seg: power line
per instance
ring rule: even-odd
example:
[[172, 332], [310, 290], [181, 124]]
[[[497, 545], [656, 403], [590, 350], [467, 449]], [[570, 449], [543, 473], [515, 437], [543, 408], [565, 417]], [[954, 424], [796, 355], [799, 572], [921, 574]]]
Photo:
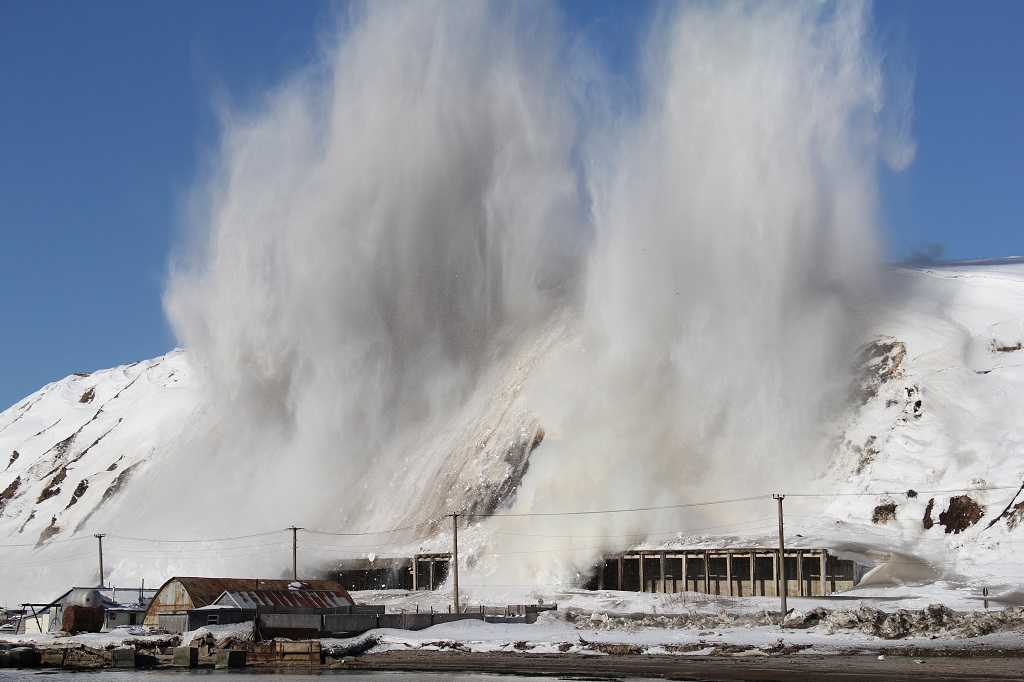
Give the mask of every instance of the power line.
[[332, 545], [299, 540], [298, 547], [304, 548], [345, 551], [345, 550], [362, 551], [368, 551], [372, 552], [379, 548], [398, 547], [405, 547], [410, 545], [412, 541], [408, 542], [375, 543], [371, 544], [339, 545]]
[[517, 517], [589, 515], [636, 512], [697, 507], [769, 499], [769, 494], [750, 497], [669, 505], [645, 507], [601, 510], [578, 511], [544, 512], [513, 513], [485, 515], [481, 514], [466, 514], [467, 517], [478, 518], [498, 518]]
[[[759, 495], [747, 497], [677, 504], [614, 509], [546, 512], [534, 512], [489, 514], [464, 514], [471, 518], [514, 518], [614, 514], [689, 508], [754, 501], [768, 499], [770, 495]], [[228, 537], [187, 539], [148, 538], [110, 534], [106, 537], [138, 542], [191, 544], [202, 543], [225, 542], [269, 536], [288, 532], [288, 528], [272, 531]], [[439, 525], [440, 519], [396, 528], [357, 532], [336, 532], [311, 529], [302, 529], [305, 533], [338, 537], [361, 537], [396, 533]], [[903, 496], [910, 491], [866, 491], [859, 492], [803, 493], [789, 493], [788, 497], [815, 498]], [[1020, 490], [1019, 486], [992, 486], [969, 488], [933, 490], [915, 490], [919, 494], [940, 494], [1013, 490]], [[89, 539], [84, 535], [67, 538], [48, 540], [46, 546]], [[10, 543], [0, 544], [0, 548], [37, 547], [39, 542], [31, 543]], [[698, 529], [665, 532], [686, 532], [730, 526], [740, 524], [724, 524]], [[593, 537], [629, 537], [629, 535], [615, 536], [588, 536]]]
[[[585, 535], [580, 534], [560, 535], [520, 533], [501, 531], [486, 531], [492, 535], [543, 538], [557, 538], [561, 539], [576, 538], [602, 539], [648, 537], [663, 535], [673, 535], [685, 533], [692, 533], [723, 528], [732, 528], [774, 520], [770, 518], [762, 518], [748, 521], [695, 528], [625, 534]], [[749, 531], [754, 529], [744, 529]]]
[[376, 553], [372, 547], [368, 547], [362, 548], [358, 547], [350, 548], [331, 548], [329, 549], [300, 545], [300, 549], [307, 552], [325, 555], [336, 556], [361, 556], [370, 553]]
[[[124, 549], [108, 553], [117, 558], [138, 560], [231, 558], [255, 554], [279, 553], [287, 549], [286, 543], [263, 543], [224, 547], [192, 548], [204, 554], [176, 554], [159, 550], [136, 550]], [[486, 529], [492, 535], [531, 538], [608, 540], [638, 538], [650, 539], [660, 535], [681, 535], [728, 528], [744, 533], [767, 531], [768, 527], [751, 525], [763, 523], [767, 518], [734, 523], [665, 531], [601, 535], [565, 535], [520, 533]], [[465, 515], [476, 519], [576, 516], [657, 511], [766, 500], [768, 495], [668, 505], [616, 509]], [[404, 540], [354, 545], [339, 545], [302, 541], [301, 546], [317, 553], [361, 554], [389, 547], [402, 547], [433, 536], [426, 534], [416, 534]], [[124, 541], [166, 544], [210, 544], [269, 537], [288, 532], [288, 528], [267, 532], [217, 538], [181, 539], [163, 539], [113, 535], [107, 537]], [[295, 529], [314, 535], [342, 538], [362, 538], [400, 533], [428, 528], [440, 528], [441, 519], [396, 528], [358, 532], [336, 532], [311, 529]], [[1021, 545], [1019, 540], [984, 538], [979, 535], [957, 538], [948, 535], [944, 537], [918, 537], [909, 539], [914, 542], [989, 542], [998, 545]], [[904, 496], [908, 491], [872, 492], [794, 493], [789, 497], [814, 498]], [[622, 549], [615, 546], [567, 547], [539, 550], [496, 552], [480, 552], [485, 555], [528, 554]], [[919, 495], [933, 495], [993, 491], [1020, 490], [1016, 485], [936, 490], [916, 490]], [[76, 561], [91, 555], [81, 554], [59, 559], [35, 561], [0, 567], [0, 571]], [[791, 515], [794, 518], [819, 519], [821, 523], [806, 523], [807, 528], [795, 528], [790, 531], [825, 532], [835, 526], [818, 516]], [[86, 534], [47, 541], [43, 547], [90, 539]], [[41, 547], [37, 542], [0, 544], [0, 548]], [[852, 517], [848, 519], [827, 519], [865, 525], [869, 518]], [[890, 530], [879, 526], [877, 530], [882, 541]], [[233, 553], [247, 549], [263, 550], [253, 552]], [[153, 557], [139, 556], [139, 553], [158, 555]]]
[[[67, 538], [54, 540], [47, 540], [44, 544], [44, 546], [55, 544], [61, 544], [69, 542], [85, 540], [92, 538], [92, 535], [80, 535]], [[41, 545], [37, 542], [25, 543], [0, 544], [0, 548], [25, 547], [37, 547]]]
[[387, 534], [431, 526], [439, 521], [425, 522], [413, 525], [385, 530], [358, 532], [336, 532], [322, 531], [310, 529], [302, 529], [304, 532], [321, 535], [351, 537]]
[[240, 553], [224, 553], [213, 555], [165, 556], [167, 557], [149, 556], [139, 556], [115, 552], [107, 552], [106, 555], [118, 558], [143, 561], [180, 560], [200, 560], [211, 559], [234, 558], [277, 553], [288, 551], [290, 550], [290, 545], [286, 545], [275, 549], [268, 549], [261, 551], [252, 551]]
[[498, 556], [528, 554], [546, 554], [562, 552], [599, 550], [604, 551], [614, 551], [623, 549], [618, 545], [607, 545], [603, 546], [577, 547], [563, 547], [535, 550], [492, 551], [488, 550], [478, 551], [477, 554], [484, 556]]
[[230, 537], [220, 538], [188, 539], [166, 539], [144, 538], [108, 534], [107, 537], [131, 541], [161, 543], [198, 543], [221, 542], [270, 536], [286, 532], [287, 528], [282, 530], [270, 531], [261, 533]]
[[59, 559], [48, 560], [12, 565], [0, 566], [0, 570], [4, 570], [24, 568], [77, 561], [87, 557], [94, 557], [94, 554], [90, 552], [91, 553], [75, 555]]
[[941, 494], [958, 493], [979, 492], [1003, 490], [1019, 490], [1021, 486], [989, 486], [984, 487], [938, 490], [922, 490], [910, 489], [901, 491], [859, 492], [807, 493], [797, 493], [787, 494], [787, 497], [795, 497], [818, 498], [825, 497], [830, 498], [835, 497], [866, 496], [870, 497], [893, 496], [904, 496], [912, 490], [918, 494]]
[[290, 543], [282, 542], [235, 546], [220, 548], [195, 548], [166, 550], [156, 549], [142, 549], [120, 548], [109, 550], [105, 553], [113, 556], [115, 552], [120, 552], [122, 556], [126, 553], [141, 555], [146, 554], [151, 555], [162, 556], [168, 558], [187, 558], [190, 556], [200, 556], [196, 554], [184, 554], [187, 552], [192, 553], [197, 552], [212, 553], [248, 549], [264, 549], [274, 547], [285, 548], [290, 547]]

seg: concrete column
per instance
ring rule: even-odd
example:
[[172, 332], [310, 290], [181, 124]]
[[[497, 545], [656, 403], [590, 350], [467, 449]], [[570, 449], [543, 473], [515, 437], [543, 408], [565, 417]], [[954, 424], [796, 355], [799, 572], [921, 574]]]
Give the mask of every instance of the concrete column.
[[797, 566], [796, 577], [798, 584], [797, 596], [806, 596], [804, 593], [803, 568], [803, 552], [799, 550], [797, 552]]
[[756, 552], [751, 551], [749, 559], [749, 567], [750, 587], [749, 596], [755, 596], [756, 591], [755, 584], [755, 560]]
[[821, 569], [820, 567], [821, 581], [821, 586], [822, 596], [826, 596], [829, 594], [827, 580], [827, 549], [822, 549], [820, 559]]
[[417, 572], [418, 562], [417, 557], [414, 556], [412, 563], [412, 588], [414, 592], [418, 590], [418, 570]]
[[644, 573], [644, 554], [641, 550], [639, 553], [639, 573], [640, 591], [641, 593], [646, 592], [646, 589]]
[[731, 550], [727, 550], [725, 558], [726, 558], [726, 577], [728, 585], [728, 589], [727, 592], [728, 596], [733, 596], [732, 569], [732, 554]]
[[687, 570], [688, 555], [685, 551], [682, 555], [682, 562], [681, 579], [683, 583], [683, 591], [688, 591]]
[[667, 593], [667, 584], [666, 580], [665, 567], [666, 557], [663, 551], [660, 556], [660, 575], [662, 586], [662, 593]]
[[710, 584], [709, 563], [709, 554], [706, 549], [703, 553], [704, 570], [705, 594], [711, 594]]
[[618, 555], [617, 564], [618, 569], [617, 572], [617, 590], [621, 591], [623, 588], [623, 554]]

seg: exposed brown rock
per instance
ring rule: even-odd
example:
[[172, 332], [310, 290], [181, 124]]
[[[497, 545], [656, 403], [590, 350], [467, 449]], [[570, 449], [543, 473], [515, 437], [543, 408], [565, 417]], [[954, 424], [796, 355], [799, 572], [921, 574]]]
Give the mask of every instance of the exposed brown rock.
[[934, 508], [935, 498], [930, 498], [926, 508], [922, 522], [924, 529], [928, 530], [933, 527], [935, 522], [932, 517], [932, 512]]
[[65, 465], [57, 472], [40, 494], [37, 500], [38, 504], [57, 495], [61, 492], [60, 484], [63, 482], [67, 474], [67, 468]]
[[88, 479], [83, 479], [78, 485], [72, 495], [72, 496], [65, 509], [69, 508], [75, 504], [84, 494], [88, 488]]
[[865, 403], [876, 395], [883, 384], [893, 378], [901, 374], [900, 367], [906, 355], [906, 348], [904, 343], [893, 339], [879, 339], [874, 342], [863, 346], [859, 352], [858, 363], [859, 367], [857, 380], [859, 385], [859, 396], [861, 403]]
[[947, 534], [952, 533], [957, 534], [978, 522], [984, 514], [984, 508], [967, 495], [963, 495], [950, 498], [949, 507], [939, 515], [939, 523], [944, 527]]
[[0, 494], [0, 513], [2, 511], [8, 501], [14, 497], [21, 483], [21, 479], [18, 475]]
[[1006, 516], [1007, 529], [1011, 531], [1015, 530], [1024, 518], [1024, 502], [1020, 502], [1012, 507], [1010, 511]]
[[872, 518], [872, 522], [876, 524], [886, 524], [887, 522], [896, 518], [896, 510], [898, 505], [894, 502], [889, 502], [877, 505], [873, 511]]

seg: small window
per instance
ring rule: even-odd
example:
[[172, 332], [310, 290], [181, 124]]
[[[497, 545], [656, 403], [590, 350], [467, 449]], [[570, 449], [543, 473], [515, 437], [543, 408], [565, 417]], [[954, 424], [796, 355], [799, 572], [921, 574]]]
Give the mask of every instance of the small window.
[[210, 625], [215, 625], [219, 624], [219, 614], [209, 614], [207, 624]]

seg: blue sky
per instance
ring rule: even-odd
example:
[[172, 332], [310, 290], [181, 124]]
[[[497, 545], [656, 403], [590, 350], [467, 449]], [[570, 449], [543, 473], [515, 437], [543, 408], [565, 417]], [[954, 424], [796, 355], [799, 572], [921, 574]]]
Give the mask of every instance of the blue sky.
[[[217, 138], [216, 101], [248, 102], [314, 57], [317, 32], [332, 22], [326, 3], [253, 0], [60, 3], [49, 0], [0, 0], [0, 287], [5, 305], [0, 320], [0, 410], [71, 372], [96, 370], [161, 355], [177, 345], [160, 306], [167, 262], [178, 240], [182, 206]], [[988, 0], [974, 2], [887, 0], [875, 7], [877, 27], [887, 44], [910, 56], [915, 66], [913, 134], [919, 146], [914, 164], [902, 174], [883, 173], [882, 192], [886, 237], [892, 259], [927, 250], [952, 259], [1024, 255], [1024, 2]], [[614, 70], [629, 75], [638, 36], [653, 11], [651, 3], [564, 2], [568, 29], [587, 33]]]

